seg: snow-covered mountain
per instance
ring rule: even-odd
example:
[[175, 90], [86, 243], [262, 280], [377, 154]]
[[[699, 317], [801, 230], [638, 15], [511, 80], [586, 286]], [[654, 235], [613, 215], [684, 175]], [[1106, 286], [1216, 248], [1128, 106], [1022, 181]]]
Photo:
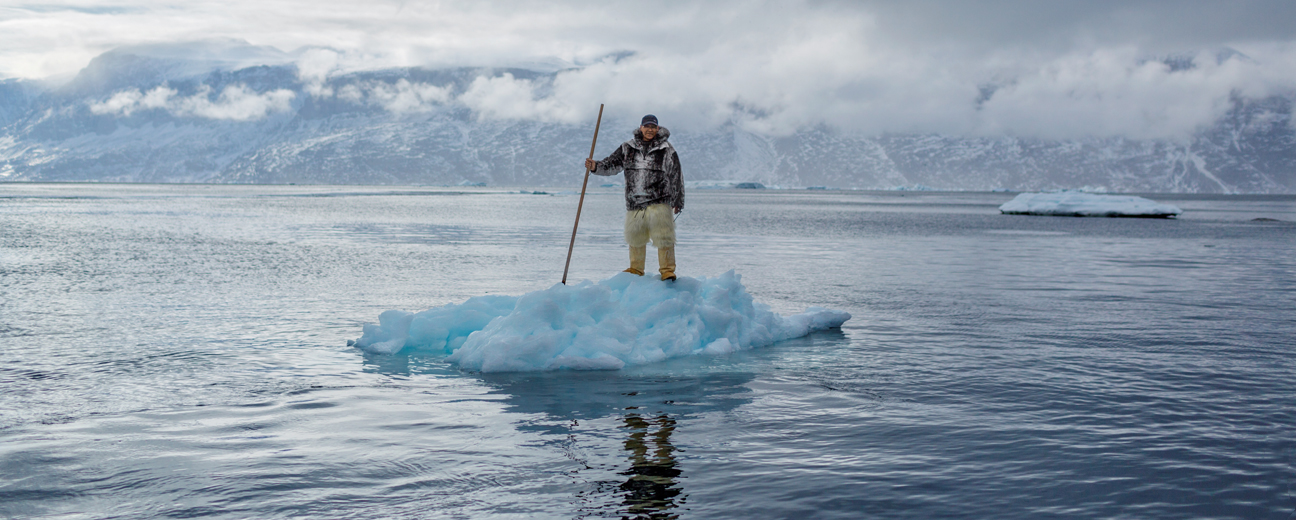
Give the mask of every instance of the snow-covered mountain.
[[[0, 181], [74, 181], [402, 184], [572, 185], [588, 152], [589, 126], [484, 117], [459, 100], [479, 78], [512, 77], [547, 89], [557, 72], [520, 69], [455, 68], [445, 69], [400, 68], [312, 78], [299, 70], [295, 55], [229, 42], [217, 46], [127, 48], [100, 55], [69, 83], [57, 86], [22, 80], [0, 81]], [[758, 181], [769, 185], [880, 188], [917, 185], [954, 190], [1089, 188], [1127, 192], [1296, 193], [1296, 127], [1292, 123], [1292, 98], [1278, 96], [1257, 100], [1237, 97], [1225, 117], [1185, 142], [1112, 138], [1058, 141], [1004, 137], [971, 138], [941, 135], [852, 135], [824, 127], [806, 128], [789, 136], [773, 137], [748, 132], [733, 124], [705, 130], [672, 127], [672, 137], [689, 180]], [[636, 121], [605, 120], [598, 154], [603, 155], [628, 136]]]

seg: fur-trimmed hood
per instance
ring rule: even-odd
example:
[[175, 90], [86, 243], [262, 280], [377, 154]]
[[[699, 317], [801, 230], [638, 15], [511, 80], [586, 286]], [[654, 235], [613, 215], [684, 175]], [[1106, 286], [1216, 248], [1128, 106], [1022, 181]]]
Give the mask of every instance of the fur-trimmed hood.
[[645, 143], [641, 127], [636, 127], [633, 133], [635, 139], [629, 142], [637, 148], [643, 149], [642, 144], [647, 144], [647, 150], [652, 150], [663, 146], [668, 140], [670, 136], [670, 132], [665, 126], [659, 126], [657, 134], [653, 140]]

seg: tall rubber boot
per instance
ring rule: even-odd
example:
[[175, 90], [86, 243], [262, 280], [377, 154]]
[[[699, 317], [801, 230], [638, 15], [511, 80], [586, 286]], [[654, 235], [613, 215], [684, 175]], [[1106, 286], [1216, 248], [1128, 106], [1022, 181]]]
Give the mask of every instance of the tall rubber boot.
[[675, 272], [676, 264], [675, 262], [674, 247], [661, 247], [657, 249], [659, 260], [659, 270], [662, 281], [676, 280]]
[[646, 245], [642, 246], [630, 246], [630, 267], [623, 271], [641, 276], [645, 274], [644, 270], [646, 261]]

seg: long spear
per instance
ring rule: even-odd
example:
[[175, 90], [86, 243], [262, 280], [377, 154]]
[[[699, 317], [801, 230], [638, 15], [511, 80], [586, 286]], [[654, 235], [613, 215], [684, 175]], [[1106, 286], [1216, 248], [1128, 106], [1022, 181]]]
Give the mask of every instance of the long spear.
[[[569, 245], [569, 249], [562, 279], [562, 284], [566, 284], [567, 277], [573, 250], [580, 217], [589, 177], [591, 170], [586, 168], [585, 174], [575, 220], [571, 239]], [[589, 160], [593, 158], [603, 111], [604, 105], [600, 103], [600, 107], [592, 144], [590, 149]]]

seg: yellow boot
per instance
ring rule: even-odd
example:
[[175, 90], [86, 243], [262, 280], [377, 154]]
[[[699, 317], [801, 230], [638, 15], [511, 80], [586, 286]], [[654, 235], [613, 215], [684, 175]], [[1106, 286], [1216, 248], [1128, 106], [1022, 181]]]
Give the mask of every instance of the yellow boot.
[[676, 280], [675, 270], [676, 266], [674, 251], [674, 247], [657, 247], [659, 262], [659, 270], [662, 281]]
[[641, 276], [643, 277], [646, 260], [646, 245], [644, 246], [630, 246], [630, 267], [623, 271]]

